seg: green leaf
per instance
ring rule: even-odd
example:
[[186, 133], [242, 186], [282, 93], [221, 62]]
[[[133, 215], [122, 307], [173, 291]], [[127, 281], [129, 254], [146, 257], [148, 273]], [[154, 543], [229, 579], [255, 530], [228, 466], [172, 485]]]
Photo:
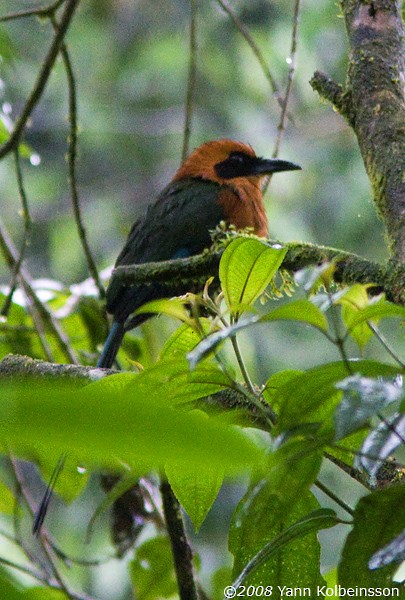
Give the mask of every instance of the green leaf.
[[0, 567], [0, 597], [9, 600], [23, 600], [23, 593], [21, 590], [21, 584], [18, 583], [12, 580], [8, 573], [7, 573]]
[[353, 528], [348, 536], [343, 550], [341, 563], [338, 568], [338, 581], [343, 587], [362, 586], [372, 588], [382, 587], [387, 588], [396, 588], [400, 587], [392, 582], [392, 577], [396, 569], [396, 565], [392, 564], [384, 566], [378, 570], [370, 571], [369, 562], [375, 554], [400, 534], [405, 527], [405, 513], [404, 509], [405, 493], [405, 484], [379, 490], [360, 499], [355, 510]]
[[351, 331], [360, 324], [365, 322], [388, 317], [399, 317], [405, 320], [405, 307], [389, 302], [383, 298], [380, 298], [379, 300], [364, 307], [350, 313], [350, 318], [348, 314], [345, 322], [350, 332]]
[[194, 322], [186, 308], [187, 301], [177, 298], [167, 299], [161, 299], [153, 300], [143, 305], [135, 311], [134, 315], [151, 313], [158, 314], [165, 314], [180, 320], [191, 325]]
[[277, 399], [279, 392], [280, 388], [282, 387], [294, 378], [303, 373], [303, 371], [295, 370], [291, 369], [287, 369], [276, 373], [271, 376], [267, 381], [263, 390], [263, 396], [266, 401], [271, 405], [273, 409], [277, 412], [278, 408], [278, 404]]
[[[288, 430], [293, 430], [301, 423], [316, 423], [327, 431], [332, 431], [334, 427], [333, 415], [336, 407], [341, 400], [342, 392], [336, 388], [336, 384], [344, 379], [349, 375], [347, 366], [342, 360], [315, 367], [292, 379], [279, 389], [277, 400], [280, 406], [277, 430], [281, 432]], [[365, 360], [355, 360], [350, 362], [352, 371], [364, 376], [377, 377], [396, 377], [398, 369], [380, 362]]]
[[[287, 545], [298, 538], [302, 538], [312, 532], [331, 527], [339, 523], [333, 510], [329, 509], [317, 509], [306, 515], [288, 527], [269, 542], [252, 558], [231, 586], [238, 588], [245, 580], [249, 574], [256, 570], [272, 556], [283, 549]], [[278, 588], [283, 587], [278, 584]]]
[[135, 558], [130, 564], [130, 570], [132, 583], [134, 590], [134, 596], [139, 600], [155, 600], [158, 598], [168, 598], [173, 596], [177, 590], [177, 586], [173, 566], [173, 558], [168, 537], [156, 537], [145, 542], [137, 548]]
[[[163, 401], [167, 405], [175, 405], [185, 402], [189, 403], [200, 398], [205, 397], [232, 386], [232, 383], [227, 375], [220, 370], [217, 364], [211, 363], [205, 363], [198, 366], [195, 370], [191, 371], [186, 361], [179, 359], [161, 360], [148, 369], [146, 369], [132, 379], [132, 384], [128, 389], [134, 388], [137, 393], [143, 392], [152, 401], [159, 403]], [[104, 385], [102, 381], [92, 385]]]
[[305, 299], [300, 299], [289, 303], [288, 303], [273, 310], [260, 318], [260, 322], [274, 321], [279, 320], [299, 321], [312, 326], [322, 331], [327, 331], [328, 326], [326, 318], [322, 311], [309, 300]]
[[[252, 585], [274, 586], [272, 597], [280, 598], [280, 592], [277, 586], [309, 587], [315, 592], [317, 585], [323, 584], [320, 572], [320, 547], [316, 534], [317, 526], [310, 532], [305, 530], [305, 525], [311, 512], [319, 508], [318, 502], [309, 491], [300, 493], [293, 507], [285, 505], [274, 492], [269, 480], [254, 486], [241, 501], [233, 517], [229, 540], [229, 548], [234, 556], [233, 578], [241, 576], [246, 577], [245, 586]], [[328, 512], [316, 522], [318, 526], [321, 522], [326, 526], [333, 524], [332, 512]], [[254, 571], [246, 574], [246, 569], [258, 556], [259, 562]], [[303, 530], [296, 522], [304, 518]], [[293, 530], [288, 531], [292, 525]], [[294, 534], [294, 524], [296, 529]]]
[[387, 418], [374, 430], [365, 439], [361, 449], [359, 460], [360, 464], [368, 473], [373, 481], [384, 462], [384, 460], [388, 457], [402, 444], [405, 437], [405, 415], [395, 414]]
[[285, 256], [287, 249], [280, 246], [273, 247], [254, 238], [238, 238], [230, 243], [226, 249], [221, 259], [219, 269], [219, 276], [227, 305], [233, 315], [238, 316], [251, 307], [255, 300], [261, 295], [276, 273]]
[[230, 326], [224, 328], [214, 333], [201, 341], [195, 349], [188, 353], [187, 357], [191, 368], [195, 368], [199, 361], [215, 350], [224, 340], [234, 336], [241, 331], [256, 325], [272, 321], [285, 320], [300, 321], [323, 331], [327, 331], [327, 322], [323, 313], [311, 302], [305, 299], [301, 299], [286, 304], [271, 311], [262, 316], [250, 316]]
[[[184, 323], [172, 334], [166, 342], [160, 354], [160, 360], [172, 359], [176, 357], [184, 358], [186, 354], [194, 349], [201, 340], [201, 336], [195, 328], [186, 323]], [[199, 321], [199, 325], [203, 334], [208, 335], [212, 330], [213, 323], [210, 319], [200, 318]]]
[[339, 299], [334, 303], [342, 305], [342, 319], [349, 331], [351, 336], [356, 342], [361, 350], [373, 335], [373, 333], [366, 321], [364, 321], [353, 327], [353, 323], [361, 310], [367, 307], [374, 300], [370, 300], [367, 290], [368, 286], [359, 284], [355, 284], [345, 290], [344, 293], [339, 295]]
[[335, 412], [335, 439], [338, 440], [350, 434], [362, 426], [373, 416], [379, 411], [393, 402], [398, 400], [404, 395], [404, 391], [396, 385], [391, 382], [354, 375], [347, 378], [337, 384], [337, 388], [343, 390], [343, 398]]
[[211, 591], [210, 598], [221, 598], [226, 587], [232, 579], [232, 572], [230, 566], [222, 566], [215, 571], [211, 578]]
[[16, 506], [16, 500], [13, 494], [5, 484], [0, 481], [0, 512], [7, 514], [13, 514]]
[[17, 48], [12, 39], [8, 33], [6, 28], [2, 25], [0, 28], [0, 55], [2, 62], [6, 63], [10, 63], [18, 54]]
[[166, 405], [165, 386], [158, 384], [159, 391], [150, 389], [151, 394], [145, 393], [145, 387], [133, 384], [122, 391], [114, 392], [96, 384], [89, 385], [81, 390], [74, 389], [70, 392], [59, 389], [59, 384], [57, 380], [53, 384], [41, 385], [36, 382], [21, 384], [3, 384], [0, 393], [0, 436], [16, 454], [47, 456], [50, 449], [54, 452], [74, 451], [75, 456], [80, 456], [82, 464], [116, 466], [119, 459], [143, 472], [162, 467], [171, 459], [187, 466], [191, 461], [199, 467], [209, 463], [229, 474], [243, 471], [260, 459], [263, 452], [248, 434], [237, 428], [207, 418], [206, 414], [199, 411], [185, 412]]
[[323, 456], [322, 447], [316, 438], [307, 440], [299, 438], [292, 438], [283, 443], [275, 452], [269, 455], [266, 476], [270, 482], [270, 486], [275, 494], [283, 501], [285, 508], [292, 507], [302, 493], [314, 482], [318, 475]]
[[22, 596], [23, 600], [69, 600], [68, 596], [62, 591], [49, 588], [41, 587], [29, 588], [31, 589], [26, 590]]
[[168, 480], [177, 498], [190, 518], [197, 533], [205, 519], [208, 512], [217, 496], [223, 481], [223, 473], [222, 469], [216, 469], [208, 464], [203, 467], [194, 468], [192, 464], [189, 466], [179, 465], [173, 462], [166, 464], [165, 469]]

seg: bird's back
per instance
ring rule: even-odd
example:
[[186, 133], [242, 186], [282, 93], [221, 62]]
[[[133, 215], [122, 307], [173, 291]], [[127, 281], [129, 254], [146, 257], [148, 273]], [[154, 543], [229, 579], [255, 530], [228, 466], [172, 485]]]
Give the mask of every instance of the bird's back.
[[[210, 230], [214, 229], [225, 217], [222, 206], [217, 202], [221, 187], [215, 182], [194, 178], [171, 182], [159, 196], [157, 200], [134, 225], [131, 230], [126, 243], [116, 262], [116, 266], [152, 262], [190, 256], [200, 252], [211, 245]], [[122, 322], [135, 310], [147, 301], [162, 296], [162, 287], [157, 285], [125, 287], [113, 281], [107, 290], [107, 311], [114, 314], [115, 320]], [[166, 289], [164, 295], [175, 295], [179, 290]]]

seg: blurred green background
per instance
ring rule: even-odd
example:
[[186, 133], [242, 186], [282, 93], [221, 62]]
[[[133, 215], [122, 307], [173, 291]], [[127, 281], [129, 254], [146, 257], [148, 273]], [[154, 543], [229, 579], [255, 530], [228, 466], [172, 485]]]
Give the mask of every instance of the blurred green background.
[[[190, 5], [186, 0], [82, 0], [67, 37], [77, 83], [79, 133], [78, 178], [83, 217], [98, 268], [102, 269], [113, 263], [123, 244], [132, 223], [170, 179], [179, 164], [182, 147], [188, 65]], [[271, 236], [282, 241], [307, 241], [341, 248], [377, 261], [388, 257], [381, 226], [372, 203], [371, 192], [354, 135], [344, 121], [310, 88], [309, 81], [315, 69], [323, 70], [340, 83], [345, 81], [347, 46], [344, 27], [336, 1], [305, 0], [300, 13], [297, 66], [289, 108], [295, 123], [289, 122], [279, 157], [302, 164], [303, 172], [281, 174], [273, 178], [266, 197]], [[203, 0], [198, 3], [197, 35], [198, 41], [197, 67], [191, 148], [209, 139], [228, 137], [250, 143], [259, 155], [272, 155], [281, 110], [251, 49], [216, 1]], [[33, 161], [24, 160], [24, 176], [34, 225], [26, 263], [33, 278], [52, 278], [68, 286], [89, 277], [73, 218], [67, 178], [66, 152], [68, 131], [66, 74], [59, 59], [40, 102], [32, 116], [25, 138], [35, 155]], [[29, 18], [0, 23], [0, 106], [4, 119], [16, 119], [32, 86], [53, 35], [50, 22]], [[271, 373], [284, 368], [305, 368], [327, 360], [337, 359], [336, 351], [315, 334], [289, 325], [264, 326], [254, 337], [242, 335], [243, 349], [256, 382], [263, 383]], [[283, 93], [287, 80], [294, 2], [290, 0], [234, 0], [231, 7], [253, 36]], [[203, 556], [203, 574], [229, 563], [224, 533], [240, 488], [229, 484], [222, 492], [196, 542]], [[0, 163], [0, 217], [18, 247], [23, 229], [13, 161], [10, 156]], [[62, 541], [79, 555], [91, 552], [82, 543], [83, 524], [98, 500], [95, 483], [86, 496], [67, 510], [54, 509], [54, 522], [59, 530], [61, 514], [72, 526], [68, 532], [61, 528]], [[78, 576], [99, 598], [122, 599], [128, 597], [125, 587], [117, 587], [123, 567], [115, 561], [109, 568], [85, 569]], [[1, 0], [0, 14], [44, 4], [38, 1]], [[332, 566], [339, 538], [324, 550], [324, 569]], [[6, 265], [0, 260], [0, 282], [6, 285], [10, 277]], [[156, 336], [165, 338], [163, 319], [153, 326]], [[95, 553], [104, 553], [105, 531], [95, 545]], [[333, 469], [324, 474], [328, 483], [340, 481]], [[352, 502], [359, 491], [354, 484], [346, 500]]]
[[[67, 35], [77, 82], [80, 127], [78, 171], [82, 207], [91, 245], [100, 268], [114, 262], [132, 222], [168, 181], [180, 162], [188, 63], [188, 36], [190, 8], [188, 1], [83, 0]], [[280, 155], [301, 164], [304, 172], [274, 176], [267, 198], [271, 235], [282, 240], [303, 240], [340, 247], [376, 259], [385, 258], [385, 245], [370, 197], [370, 190], [353, 133], [328, 104], [321, 102], [308, 83], [315, 69], [323, 70], [342, 83], [345, 79], [346, 45], [344, 26], [334, 1], [320, 3], [314, 0], [305, 2], [300, 17], [297, 68], [290, 106], [295, 125], [289, 124]], [[197, 75], [191, 148], [208, 139], [227, 136], [251, 143], [259, 155], [271, 155], [281, 110], [250, 48], [215, 1], [199, 2]], [[59, 60], [42, 99], [34, 113], [26, 139], [42, 161], [36, 168], [27, 162], [24, 172], [34, 226], [28, 263], [34, 277], [53, 277], [69, 285], [87, 276], [86, 266], [73, 223], [65, 160], [67, 130], [67, 90], [63, 66]], [[30, 18], [1, 24], [1, 99], [3, 111], [15, 118], [31, 88], [53, 33], [49, 23]], [[233, 9], [249, 29], [283, 92], [286, 82], [291, 39], [293, 1], [282, 0], [233, 1]], [[2, 218], [16, 242], [22, 230], [12, 161], [9, 157], [0, 164]], [[1, 13], [41, 4], [37, 2], [2, 0]], [[1, 277], [8, 275], [2, 266]]]

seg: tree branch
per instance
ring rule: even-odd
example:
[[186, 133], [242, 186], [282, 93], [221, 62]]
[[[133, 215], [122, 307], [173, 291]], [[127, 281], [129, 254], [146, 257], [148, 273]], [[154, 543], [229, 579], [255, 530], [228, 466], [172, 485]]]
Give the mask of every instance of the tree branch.
[[170, 539], [173, 555], [178, 586], [179, 596], [180, 600], [198, 600], [198, 594], [194, 576], [193, 561], [193, 553], [187, 537], [180, 505], [172, 490], [170, 485], [167, 480], [162, 480], [160, 487], [163, 503], [163, 507], [167, 529]]
[[61, 45], [77, 6], [80, 0], [66, 0], [65, 8], [61, 18], [58, 30], [54, 37], [50, 48], [39, 73], [33, 89], [23, 108], [21, 113], [16, 122], [13, 130], [9, 138], [0, 148], [0, 158], [2, 158], [11, 151], [18, 145], [27, 122], [31, 114], [41, 97], [59, 52]]
[[[403, 283], [405, 276], [405, 270], [400, 268], [393, 269], [367, 260], [356, 255], [333, 248], [305, 243], [294, 243], [284, 244], [288, 249], [281, 268], [293, 273], [309, 266], [334, 261], [336, 265], [334, 276], [337, 283], [350, 285], [354, 283], [372, 283], [384, 290], [389, 298], [399, 303], [405, 302], [405, 295]], [[176, 285], [180, 286], [188, 283], [195, 286], [196, 282], [204, 284], [208, 277], [217, 274], [219, 262], [224, 249], [217, 250], [188, 258], [117, 267], [112, 274], [112, 279], [116, 279], [123, 285], [130, 286], [151, 284], [157, 282], [171, 286]], [[279, 243], [270, 239], [269, 244]]]
[[[81, 210], [79, 195], [77, 185], [76, 168], [77, 146], [78, 127], [77, 120], [77, 105], [76, 82], [70, 57], [66, 44], [62, 42], [60, 50], [66, 73], [68, 85], [69, 119], [70, 131], [68, 139], [68, 148], [67, 157], [69, 173], [69, 180], [73, 210], [74, 216], [79, 237], [86, 260], [88, 269], [99, 292], [99, 296], [101, 300], [105, 298], [105, 290], [98, 273], [95, 261], [93, 257], [87, 237]], [[52, 15], [51, 18], [52, 24], [56, 32], [58, 31], [60, 26]]]
[[117, 371], [70, 364], [66, 365], [52, 363], [20, 355], [13, 355], [9, 354], [0, 361], [0, 379], [6, 378], [21, 379], [22, 377], [55, 378], [63, 378], [68, 379], [82, 385], [86, 385], [92, 381], [95, 381], [111, 374], [117, 373]]
[[404, 28], [402, 20], [400, 3], [396, 0], [341, 0], [350, 47], [347, 83], [345, 89], [320, 73], [315, 73], [311, 85], [324, 97], [328, 99], [347, 120], [356, 134], [368, 176], [372, 185], [376, 207], [385, 224], [392, 257], [401, 264], [405, 263], [405, 179], [402, 175], [405, 171], [405, 98], [404, 85], [405, 73], [404, 50]]
[[188, 154], [191, 131], [194, 95], [196, 75], [197, 36], [197, 28], [196, 24], [197, 16], [197, 4], [196, 0], [190, 0], [190, 8], [191, 12], [190, 19], [189, 55], [188, 75], [185, 108], [185, 117], [183, 138], [182, 161], [184, 161]]
[[58, 8], [66, 1], [64, 0], [56, 0], [56, 1], [47, 6], [24, 10], [9, 13], [1, 17], [0, 18], [0, 22], [5, 22], [11, 20], [33, 16], [44, 17], [48, 17], [55, 13]]

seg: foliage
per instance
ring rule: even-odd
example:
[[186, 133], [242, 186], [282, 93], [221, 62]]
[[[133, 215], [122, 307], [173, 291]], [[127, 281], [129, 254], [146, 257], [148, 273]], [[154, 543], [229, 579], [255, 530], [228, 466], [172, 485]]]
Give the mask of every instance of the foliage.
[[[395, 573], [404, 556], [404, 497], [403, 454], [405, 393], [403, 387], [404, 360], [394, 348], [405, 317], [405, 308], [390, 302], [370, 285], [337, 286], [333, 281], [335, 265], [329, 262], [297, 273], [294, 281], [283, 270], [285, 247], [246, 235], [231, 237], [219, 266], [220, 294], [213, 292], [209, 281], [199, 295], [152, 302], [139, 310], [161, 316], [125, 340], [117, 359], [126, 372], [79, 383], [71, 378], [11, 378], [0, 387], [1, 512], [0, 595], [9, 598], [126, 598], [131, 592], [140, 599], [176, 598], [177, 583], [158, 491], [158, 480], [166, 477], [189, 520], [189, 532], [200, 555], [203, 585], [217, 597], [227, 585], [268, 589], [278, 599], [287, 589], [338, 585], [396, 589]], [[174, 150], [183, 132], [182, 110], [187, 61], [180, 35], [189, 19], [189, 5], [179, 2], [154, 3], [83, 1], [69, 32], [67, 47], [78, 66], [80, 129], [75, 128], [70, 87], [68, 158], [72, 200], [79, 190], [86, 199], [75, 219], [66, 219], [67, 192], [61, 129], [65, 112], [62, 64], [55, 63], [45, 102], [37, 107], [31, 128], [4, 162], [4, 219], [14, 220], [15, 174], [22, 206], [22, 220], [10, 227], [26, 265], [15, 293], [10, 295], [15, 267], [11, 268], [11, 286], [1, 288], [0, 355], [21, 354], [58, 363], [94, 364], [108, 329], [100, 296], [108, 275], [76, 283], [92, 269], [79, 219], [86, 221], [95, 256], [114, 259], [122, 239], [121, 229], [136, 217], [132, 197], [149, 199], [164, 184], [178, 157]], [[324, 128], [313, 127], [330, 109], [311, 114], [306, 82], [311, 74], [299, 69], [286, 145], [307, 163], [299, 189], [288, 183], [272, 188], [285, 202], [271, 208], [272, 229], [280, 239], [303, 237], [381, 256], [384, 252], [367, 203], [367, 180], [359, 181], [361, 162], [353, 141], [332, 116]], [[278, 118], [279, 104], [259, 109], [269, 97], [269, 84], [245, 39], [217, 3], [199, 3], [201, 60], [198, 64], [195, 139], [230, 135], [267, 146], [270, 135], [281, 141], [287, 123]], [[40, 62], [53, 22], [42, 14], [41, 19], [0, 23], [1, 70], [6, 86], [0, 124], [0, 143], [4, 143], [15, 122], [12, 104], [27, 96], [33, 79], [29, 62]], [[290, 4], [257, 1], [235, 2], [235, 12], [264, 48], [271, 32], [272, 60], [278, 79], [283, 75], [290, 42]], [[337, 32], [335, 3], [314, 3], [302, 13], [302, 55], [308, 59], [312, 48], [325, 45], [323, 57], [311, 55], [308, 69], [325, 65], [341, 75], [345, 47]], [[133, 537], [123, 551], [132, 548], [126, 576], [115, 569], [110, 542], [106, 538], [106, 513], [124, 495], [138, 494]], [[64, 466], [55, 490], [69, 507], [57, 503], [37, 542], [26, 527], [43, 491], [34, 462], [47, 482], [62, 452]], [[101, 495], [95, 482], [100, 469], [121, 477]], [[232, 570], [224, 555], [214, 562], [212, 549], [228, 536]], [[333, 548], [335, 570], [325, 574], [320, 538], [324, 548]], [[325, 165], [325, 131], [335, 130], [336, 144]], [[71, 143], [80, 132], [79, 174], [75, 172], [76, 147]], [[89, 567], [97, 569], [104, 586], [90, 583]], [[127, 35], [128, 15], [137, 16], [134, 35]], [[338, 532], [344, 530], [343, 550], [335, 549]], [[48, 279], [31, 279], [28, 266]], [[353, 481], [362, 491], [345, 496]], [[299, 198], [300, 220], [295, 217], [294, 198]], [[228, 530], [223, 522], [226, 510], [230, 521]], [[363, 197], [362, 209], [353, 199]], [[71, 590], [80, 587], [93, 595]], [[86, 536], [91, 546], [80, 546]], [[5, 2], [14, 11], [16, 2]]]
[[[352, 332], [361, 324], [372, 325], [372, 338], [380, 336], [371, 319], [404, 319], [405, 310], [380, 298], [366, 298], [357, 285], [344, 293], [352, 298], [350, 306], [357, 318], [349, 317], [340, 292], [328, 286], [308, 293], [306, 298], [268, 301], [260, 317], [245, 317], [256, 312], [255, 302], [275, 274], [274, 259], [280, 264], [280, 249], [273, 250], [267, 243], [245, 237], [234, 240], [224, 253], [220, 268], [224, 305], [205, 300], [218, 311], [211, 319], [192, 318], [176, 306], [177, 301], [160, 302], [155, 310], [182, 318], [186, 322], [173, 332], [156, 363], [138, 373], [118, 374], [87, 385], [79, 391], [57, 381], [41, 385], [32, 381], [2, 386], [0, 428], [4, 446], [19, 456], [34, 457], [42, 464], [54, 461], [60, 452], [68, 452], [90, 470], [102, 467], [121, 471], [130, 468], [133, 474], [124, 488], [133, 485], [134, 476], [164, 469], [173, 488], [197, 531], [201, 526], [225, 478], [250, 471], [250, 485], [234, 514], [229, 546], [234, 558], [234, 585], [265, 585], [280, 589], [291, 584], [314, 589], [324, 584], [319, 569], [320, 554], [315, 532], [344, 522], [351, 523], [352, 511], [341, 500], [337, 502], [349, 513], [343, 520], [334, 511], [321, 509], [312, 487], [318, 483], [323, 453], [338, 457], [344, 448], [346, 460], [338, 459], [342, 467], [355, 470], [355, 463], [363, 469], [357, 475], [372, 486], [354, 511], [354, 529], [347, 538], [338, 572], [338, 583], [354, 585], [353, 574], [359, 571], [350, 557], [353, 550], [366, 571], [364, 586], [389, 586], [401, 552], [392, 545], [405, 526], [399, 519], [381, 536], [371, 524], [381, 522], [396, 509], [387, 508], [387, 503], [403, 501], [403, 482], [385, 491], [372, 488], [378, 480], [378, 446], [372, 447], [373, 461], [363, 462], [362, 449], [379, 428], [399, 413], [404, 394], [399, 377], [404, 369], [398, 358], [397, 365], [349, 357], [345, 352], [351, 335], [362, 352], [369, 342]], [[314, 328], [339, 350], [342, 359], [300, 372], [281, 372], [270, 377], [264, 389], [241, 384], [224, 359], [224, 349], [218, 349], [218, 332], [221, 343], [238, 342], [238, 324], [247, 329], [261, 325], [270, 329], [276, 319]], [[130, 573], [139, 597], [153, 598], [172, 590], [172, 572], [169, 568], [157, 587], [150, 588], [157, 552], [163, 561], [164, 541], [159, 530], [137, 549]], [[241, 427], [239, 411], [212, 412], [211, 404], [206, 405], [207, 395], [214, 399], [226, 389], [237, 391], [241, 396], [240, 408], [245, 411], [245, 425]], [[379, 570], [367, 570], [367, 566], [386, 544], [392, 544], [383, 580]], [[258, 265], [264, 252], [267, 259], [262, 267], [246, 269], [242, 278], [238, 257], [247, 255]], [[391, 454], [401, 443], [400, 436], [390, 447]], [[262, 433], [259, 438], [256, 431], [259, 416]], [[1, 509], [9, 512], [12, 498]], [[72, 476], [68, 471], [62, 476], [66, 483]], [[21, 310], [22, 324], [30, 318]], [[79, 493], [73, 476], [70, 483]], [[353, 442], [355, 432], [363, 434]], [[386, 455], [381, 445], [382, 462]], [[275, 412], [269, 413], [264, 402]]]

